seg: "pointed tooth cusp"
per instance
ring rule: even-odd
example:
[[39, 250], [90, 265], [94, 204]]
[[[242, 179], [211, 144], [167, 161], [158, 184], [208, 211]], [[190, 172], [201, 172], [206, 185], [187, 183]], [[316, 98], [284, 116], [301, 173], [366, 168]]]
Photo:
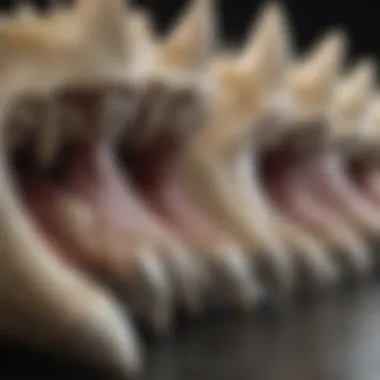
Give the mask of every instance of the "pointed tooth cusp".
[[[124, 377], [133, 377], [139, 374], [142, 368], [142, 350], [135, 326], [132, 322], [130, 313], [120, 310], [110, 299], [109, 304], [105, 303], [99, 309], [89, 310], [89, 314], [82, 324], [76, 326], [72, 333], [66, 334], [69, 339], [74, 338], [74, 344], [68, 339], [67, 346], [68, 350], [85, 357], [91, 355], [91, 360], [95, 363], [105, 364], [106, 369], [113, 375]], [[64, 351], [66, 347], [62, 345]]]
[[174, 67], [188, 69], [202, 68], [208, 64], [214, 48], [216, 34], [214, 0], [192, 0], [189, 7], [183, 16], [177, 22], [169, 34], [164, 40], [160, 47], [160, 60], [164, 66]]
[[173, 295], [169, 277], [162, 262], [159, 257], [159, 253], [156, 253], [153, 248], [146, 246], [141, 246], [137, 251], [136, 257], [139, 259], [134, 274], [127, 280], [129, 287], [131, 301], [137, 312], [149, 322], [157, 333], [161, 333], [167, 329], [171, 321], [173, 304]]
[[290, 33], [284, 9], [277, 3], [270, 3], [261, 10], [258, 21], [253, 28], [244, 47], [241, 59], [241, 64], [248, 67], [256, 64], [258, 59], [263, 59], [263, 64], [260, 70], [262, 76], [265, 76], [265, 80], [270, 80], [276, 87], [283, 78], [283, 76], [289, 65], [292, 53], [292, 42], [290, 38]]
[[82, 32], [87, 39], [88, 43], [92, 43], [96, 47], [103, 49], [108, 54], [115, 57], [125, 59], [126, 48], [125, 39], [125, 19], [127, 11], [123, 0], [78, 0], [76, 8], [77, 14], [81, 23]]
[[288, 77], [289, 91], [294, 112], [300, 119], [304, 118], [308, 119], [324, 115], [327, 105], [331, 98], [341, 70], [346, 53], [346, 39], [344, 34], [340, 31], [333, 31], [328, 34], [319, 42], [315, 48], [291, 69]]
[[133, 61], [130, 69], [138, 76], [144, 75], [152, 69], [157, 62], [158, 58], [158, 43], [152, 23], [148, 15], [139, 10], [140, 11], [135, 10], [131, 14], [127, 21], [128, 21], [127, 29], [130, 33], [130, 38], [126, 40], [131, 46], [131, 58]]
[[338, 263], [335, 262], [331, 257], [329, 250], [320, 243], [309, 237], [309, 236], [297, 234], [295, 247], [296, 249], [296, 257], [300, 264], [302, 272], [305, 272], [306, 280], [312, 282], [312, 286], [320, 289], [329, 288], [332, 286], [337, 284], [341, 278], [341, 271]]
[[335, 128], [335, 132], [339, 134], [355, 133], [361, 125], [360, 121], [362, 121], [366, 113], [371, 96], [373, 93], [376, 80], [376, 70], [375, 63], [370, 60], [365, 60], [358, 63], [349, 74], [345, 76], [338, 86], [334, 98], [331, 111], [332, 115], [332, 124]]
[[216, 281], [216, 290], [219, 296], [221, 293], [223, 298], [227, 297], [235, 305], [237, 305], [243, 309], [249, 309], [263, 298], [263, 289], [255, 272], [254, 266], [250, 261], [249, 256], [234, 244], [223, 243], [216, 251], [213, 275]]
[[175, 245], [168, 251], [168, 266], [176, 290], [176, 294], [179, 298], [179, 302], [184, 305], [189, 312], [193, 314], [198, 313], [201, 309], [203, 305], [205, 289], [206, 289], [207, 277], [205, 266], [197, 256], [197, 255], [190, 250], [179, 245]]

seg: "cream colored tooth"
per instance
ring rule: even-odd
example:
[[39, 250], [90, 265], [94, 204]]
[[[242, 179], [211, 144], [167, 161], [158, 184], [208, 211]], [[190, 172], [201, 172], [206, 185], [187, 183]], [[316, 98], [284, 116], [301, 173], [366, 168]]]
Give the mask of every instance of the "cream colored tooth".
[[154, 32], [154, 29], [151, 21], [147, 14], [136, 10], [131, 13], [133, 14], [127, 16], [127, 32], [131, 34], [131, 37], [126, 40], [132, 46], [132, 58], [134, 61], [134, 68], [138, 73], [146, 71], [153, 63], [157, 61], [158, 49], [158, 42]]
[[247, 254], [234, 244], [222, 243], [215, 251], [215, 256], [212, 263], [213, 267], [212, 274], [216, 281], [216, 291], [222, 295], [222, 299], [226, 297], [236, 305], [244, 309], [249, 309], [260, 301], [263, 296], [263, 289], [255, 272], [254, 265]]
[[293, 111], [297, 117], [308, 118], [323, 115], [330, 100], [344, 61], [346, 50], [346, 40], [344, 34], [339, 31], [332, 31], [320, 41], [312, 52], [307, 55], [301, 60], [290, 70], [288, 80], [290, 92], [294, 109]]
[[101, 47], [110, 54], [119, 57], [125, 58], [126, 51], [125, 40], [125, 23], [127, 10], [123, 0], [77, 0], [76, 13], [81, 23], [81, 28], [88, 43], [92, 43], [94, 47]]
[[109, 304], [105, 303], [99, 310], [93, 309], [89, 309], [89, 314], [87, 319], [77, 326], [73, 326], [73, 330], [71, 332], [73, 341], [68, 340], [61, 345], [61, 349], [67, 349], [72, 351], [80, 356], [85, 355], [89, 352], [93, 356], [94, 364], [105, 363], [105, 366], [110, 372], [123, 377], [132, 377], [138, 375], [142, 369], [142, 364], [141, 360], [142, 350], [139, 343], [135, 326], [132, 322], [131, 316], [127, 309], [122, 311], [114, 307], [113, 303], [109, 302]]
[[204, 265], [198, 257], [188, 249], [177, 244], [167, 248], [167, 252], [168, 268], [171, 273], [171, 277], [176, 290], [176, 294], [179, 298], [180, 303], [183, 304], [190, 313], [198, 313], [201, 309], [203, 305], [205, 292], [207, 284], [207, 273]]
[[165, 65], [188, 68], [195, 68], [202, 67], [208, 63], [215, 44], [216, 32], [214, 15], [215, 13], [213, 0], [191, 0], [190, 6], [182, 17], [176, 23], [170, 33], [164, 40], [160, 47], [160, 60]]
[[335, 226], [334, 230], [336, 243], [338, 251], [337, 252], [339, 261], [349, 267], [349, 268], [354, 274], [361, 275], [366, 275], [374, 268], [374, 264], [369, 247], [360, 237], [353, 233], [353, 231], [343, 226]]
[[292, 54], [292, 42], [290, 36], [290, 31], [287, 22], [284, 9], [277, 3], [270, 3], [262, 9], [258, 20], [254, 26], [243, 49], [241, 60], [243, 66], [249, 66], [255, 63], [259, 59], [263, 59], [264, 63], [261, 69], [261, 74], [267, 80], [271, 80], [274, 86], [278, 85], [283, 78], [286, 71], [289, 65]]
[[155, 252], [153, 247], [143, 245], [134, 250], [137, 262], [134, 273], [128, 273], [126, 280], [130, 294], [130, 299], [136, 311], [146, 319], [150, 323], [157, 333], [163, 333], [169, 326], [171, 321], [173, 310], [173, 291], [171, 286], [170, 279], [162, 262], [159, 253]]
[[324, 288], [338, 283], [341, 278], [341, 271], [337, 263], [332, 258], [328, 248], [323, 246], [321, 242], [316, 240], [306, 233], [293, 225], [291, 221], [284, 220], [281, 225], [285, 239], [284, 239], [290, 246], [289, 252], [294, 252], [296, 261], [298, 261], [314, 285], [319, 288]]
[[353, 69], [340, 83], [336, 91], [331, 111], [332, 113], [332, 124], [337, 133], [351, 133], [360, 132], [361, 127], [360, 123], [363, 119], [369, 102], [374, 90], [374, 86], [376, 82], [376, 70], [375, 63], [371, 60], [366, 60], [359, 62]]

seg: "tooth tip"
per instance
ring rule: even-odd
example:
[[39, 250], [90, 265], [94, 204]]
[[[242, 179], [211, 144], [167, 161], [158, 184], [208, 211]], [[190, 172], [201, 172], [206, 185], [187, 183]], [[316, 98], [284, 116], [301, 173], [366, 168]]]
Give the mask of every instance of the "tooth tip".
[[79, 324], [75, 327], [73, 337], [75, 340], [74, 344], [70, 340], [70, 336], [68, 336], [68, 342], [72, 344], [73, 348], [79, 355], [90, 359], [93, 363], [122, 376], [131, 376], [136, 375], [142, 370], [141, 351], [135, 329], [129, 319], [127, 314], [120, 312], [115, 308], [107, 304], [99, 313], [93, 311], [83, 323]]
[[152, 325], [156, 332], [160, 333], [166, 330], [170, 324], [171, 320], [172, 302], [172, 292], [169, 281], [169, 278], [163, 265], [157, 256], [150, 250], [145, 249], [139, 252], [139, 258], [135, 276], [135, 282], [132, 286], [132, 296], [137, 303], [139, 310], [143, 315]]
[[173, 277], [175, 285], [178, 290], [178, 295], [180, 298], [180, 302], [184, 304], [188, 312], [194, 315], [199, 313], [203, 307], [203, 298], [206, 285], [206, 281], [207, 275], [205, 267], [198, 256], [183, 248], [173, 249], [173, 252], [170, 256], [170, 266], [174, 272]]
[[336, 65], [341, 64], [344, 56], [346, 52], [347, 44], [347, 39], [346, 35], [344, 31], [340, 29], [334, 29], [325, 34], [320, 40], [307, 58], [311, 60], [311, 62], [316, 62], [319, 64], [325, 65], [326, 61]]
[[261, 298], [260, 287], [256, 278], [253, 268], [248, 257], [236, 246], [221, 246], [216, 256], [218, 272], [216, 273], [217, 281], [222, 292], [230, 295], [235, 304], [239, 305], [243, 309], [249, 309], [254, 305], [258, 303]]

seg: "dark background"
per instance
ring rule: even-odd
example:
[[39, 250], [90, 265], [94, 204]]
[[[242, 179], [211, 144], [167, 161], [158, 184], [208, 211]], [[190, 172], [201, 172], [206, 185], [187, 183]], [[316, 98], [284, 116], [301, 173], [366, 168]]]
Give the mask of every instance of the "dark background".
[[[157, 341], [147, 339], [147, 372], [143, 380], [250, 380], [380, 380], [380, 287], [374, 283], [359, 285], [354, 289], [345, 289], [324, 298], [295, 302], [291, 309], [280, 313], [272, 310], [264, 310], [244, 317], [223, 313], [214, 312], [199, 320], [183, 321], [167, 338]], [[380, 1], [366, 0], [348, 2], [329, 0], [287, 0], [286, 3], [293, 27], [296, 45], [302, 52], [327, 29], [338, 26], [346, 30], [351, 42], [351, 60], [370, 55], [377, 59], [380, 55]], [[109, 377], [75, 365], [66, 365], [55, 360], [2, 343], [0, 347], [0, 379], [68, 379], [105, 378]], [[218, 1], [223, 40], [239, 44], [263, 1], [239, 0]], [[159, 32], [165, 32], [173, 19], [181, 12], [186, 4], [185, 0], [142, 0], [133, 2], [148, 8], [154, 13]], [[10, 10], [17, 2], [7, 1], [3, 3], [3, 10]], [[43, 10], [49, 2], [40, 0], [39, 5]]]

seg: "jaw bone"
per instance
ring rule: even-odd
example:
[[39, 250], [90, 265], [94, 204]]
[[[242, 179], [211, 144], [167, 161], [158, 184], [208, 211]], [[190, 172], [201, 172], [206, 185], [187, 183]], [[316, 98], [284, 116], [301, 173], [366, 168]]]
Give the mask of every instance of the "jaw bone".
[[[161, 41], [155, 39], [150, 28], [144, 28], [143, 35], [138, 40], [146, 41], [144, 46], [150, 46], [150, 52], [143, 53], [156, 58], [151, 60], [151, 67], [139, 68], [147, 83], [146, 96], [142, 98], [140, 114], [136, 117], [135, 124], [139, 129], [129, 138], [127, 150], [135, 154], [131, 160], [140, 163], [134, 171], [138, 187], [151, 207], [190, 248], [194, 259], [206, 270], [209, 286], [208, 291], [217, 292], [217, 296], [228, 297], [235, 303], [244, 307], [250, 306], [259, 296], [259, 287], [245, 257], [238, 244], [223, 227], [199, 207], [187, 191], [180, 176], [182, 156], [189, 137], [194, 133], [190, 128], [196, 128], [202, 117], [204, 102], [207, 104], [209, 89], [203, 84], [208, 82], [206, 62], [214, 45], [207, 41], [212, 41], [213, 10], [210, 2], [196, 0], [190, 6], [180, 23], [176, 24], [173, 31]], [[155, 117], [149, 119], [149, 109]]]
[[[10, 171], [8, 155], [10, 148], [6, 139], [9, 116], [22, 96], [46, 97], [81, 78], [88, 80], [99, 77], [102, 82], [107, 80], [108, 74], [104, 67], [117, 73], [124, 63], [114, 59], [122, 55], [119, 51], [103, 60], [101, 52], [94, 44], [88, 45], [93, 28], [97, 29], [96, 14], [102, 2], [96, 1], [80, 1], [81, 6], [89, 7], [94, 18], [90, 24], [79, 17], [75, 20], [73, 15], [60, 15], [55, 18], [40, 20], [29, 19], [20, 23], [9, 21], [2, 22], [0, 26], [0, 44], [4, 59], [0, 71], [2, 87], [0, 96], [1, 110], [0, 184], [1, 188], [0, 206], [2, 246], [0, 258], [0, 298], [4, 312], [1, 316], [1, 332], [10, 335], [15, 339], [53, 349], [60, 353], [75, 354], [98, 365], [103, 365], [125, 375], [139, 369], [139, 350], [133, 328], [128, 320], [128, 316], [108, 292], [59, 257], [52, 245], [40, 234], [35, 222], [25, 211]], [[108, 2], [106, 12], [111, 12], [119, 8], [119, 1]], [[86, 66], [87, 52], [91, 55], [95, 53], [99, 59]], [[114, 42], [115, 35], [107, 32], [103, 36], [103, 42], [109, 37]], [[118, 23], [112, 20], [113, 28]], [[65, 33], [56, 33], [62, 29]], [[68, 30], [74, 34], [67, 35]], [[69, 24], [71, 29], [66, 29]]]
[[[287, 111], [289, 119], [285, 124], [289, 127], [284, 133], [284, 137], [293, 131], [299, 132], [299, 136], [293, 134], [292, 140], [299, 146], [288, 147], [288, 152], [276, 159], [278, 163], [281, 159], [284, 163], [287, 155], [289, 162], [279, 171], [272, 175], [276, 180], [272, 185], [272, 194], [277, 194], [277, 201], [296, 224], [312, 236], [321, 240], [330, 252], [326, 252], [334, 262], [338, 260], [339, 265], [346, 264], [355, 272], [367, 272], [371, 266], [368, 250], [358, 231], [344, 221], [342, 215], [331, 210], [327, 205], [322, 196], [313, 190], [321, 179], [326, 183], [330, 163], [325, 158], [322, 140], [326, 134], [326, 123], [327, 111], [342, 61], [342, 39], [340, 35], [334, 33], [329, 35], [305, 61], [298, 64], [290, 74], [285, 94], [281, 94], [283, 102], [281, 111], [285, 121]], [[326, 187], [333, 187], [333, 179], [329, 179]], [[312, 137], [311, 131], [313, 126], [317, 135]], [[292, 151], [297, 154], [292, 159]], [[308, 135], [308, 126], [311, 128]], [[318, 145], [318, 139], [322, 144]]]

